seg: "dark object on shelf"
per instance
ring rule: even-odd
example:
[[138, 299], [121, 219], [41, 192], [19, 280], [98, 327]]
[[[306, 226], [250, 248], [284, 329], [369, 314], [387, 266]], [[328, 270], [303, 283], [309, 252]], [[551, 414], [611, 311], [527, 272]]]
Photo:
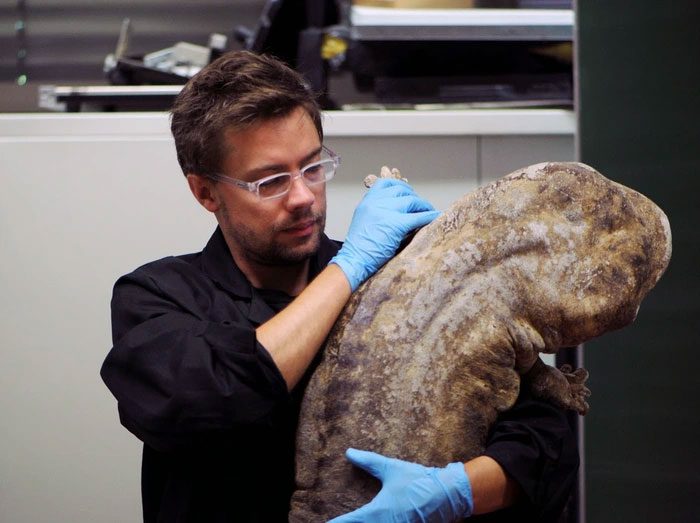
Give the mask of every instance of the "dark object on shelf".
[[569, 106], [573, 104], [573, 79], [571, 62], [566, 59], [566, 48], [561, 58], [553, 51], [565, 45], [571, 53], [570, 44], [521, 42], [425, 41], [418, 40], [393, 42], [381, 41], [352, 42], [347, 54], [347, 66], [354, 74], [358, 91], [373, 91], [379, 103], [442, 103], [506, 102], [510, 104], [517, 102]]
[[208, 47], [185, 42], [177, 42], [171, 47], [155, 51], [142, 56], [127, 56], [131, 30], [130, 19], [123, 20], [115, 52], [106, 56], [104, 63], [104, 72], [111, 85], [182, 85], [203, 67], [218, 57], [226, 49], [227, 39], [225, 35], [214, 33], [210, 35]]
[[185, 42], [178, 42], [171, 47], [153, 52], [143, 56], [127, 56], [131, 27], [129, 19], [125, 19], [122, 24], [115, 51], [106, 56], [103, 69], [110, 86], [41, 86], [39, 92], [39, 107], [50, 110], [71, 112], [90, 111], [160, 111], [169, 109], [175, 97], [187, 80], [225, 51], [228, 40], [226, 36], [216, 33], [210, 35], [208, 46], [201, 46]]
[[358, 91], [373, 93], [379, 103], [386, 105], [410, 103], [419, 104], [469, 104], [486, 102], [494, 105], [553, 106], [573, 106], [572, 42], [573, 34], [573, 12], [559, 10], [473, 9], [439, 10], [426, 9], [418, 15], [416, 10], [366, 8], [355, 6], [346, 12], [342, 25], [346, 29], [343, 37], [347, 39], [347, 49], [344, 54], [342, 67], [352, 72]]
[[319, 101], [324, 109], [335, 108], [335, 104], [328, 97], [328, 65], [322, 56], [322, 48], [327, 29], [339, 23], [340, 17], [338, 5], [335, 0], [267, 0], [255, 30], [239, 26], [234, 32], [235, 38], [248, 50], [258, 53], [265, 53], [276, 57], [302, 73], [307, 79], [311, 88], [319, 95]]
[[493, 18], [502, 16], [498, 9], [453, 9], [455, 15], [432, 20], [430, 16], [441, 10], [425, 9], [425, 16], [415, 18], [402, 9], [381, 8], [375, 9], [329, 0], [267, 0], [255, 32], [239, 27], [235, 34], [247, 50], [272, 54], [304, 74], [313, 90], [319, 94], [324, 109], [337, 108], [337, 93], [329, 92], [328, 77], [336, 72], [350, 72], [358, 92], [372, 94], [378, 104], [454, 104], [483, 102], [508, 104], [573, 106], [572, 46], [573, 23], [542, 15], [542, 21], [533, 23], [524, 11], [508, 10], [508, 20], [501, 24]]
[[115, 61], [113, 66], [105, 70], [106, 77], [111, 85], [142, 85], [146, 84], [157, 85], [184, 85], [188, 78], [184, 76], [167, 71], [155, 69], [151, 67], [144, 65], [143, 61], [136, 58], [130, 58], [122, 57]]

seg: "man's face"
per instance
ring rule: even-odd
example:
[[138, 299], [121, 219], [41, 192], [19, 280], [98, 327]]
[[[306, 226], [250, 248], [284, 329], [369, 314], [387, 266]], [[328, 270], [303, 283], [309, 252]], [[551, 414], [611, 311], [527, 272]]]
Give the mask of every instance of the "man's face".
[[[223, 183], [217, 183], [215, 187], [221, 205], [216, 214], [229, 246], [237, 260], [262, 265], [286, 265], [306, 260], [317, 251], [325, 225], [326, 209], [325, 183], [308, 187], [301, 178], [296, 178], [288, 193], [278, 199], [260, 200], [253, 192]], [[285, 117], [264, 121], [242, 131], [231, 131], [225, 134], [225, 153], [221, 174], [250, 182], [281, 172], [296, 172], [303, 167], [320, 159], [321, 143], [312, 119], [303, 108], [298, 108]]]

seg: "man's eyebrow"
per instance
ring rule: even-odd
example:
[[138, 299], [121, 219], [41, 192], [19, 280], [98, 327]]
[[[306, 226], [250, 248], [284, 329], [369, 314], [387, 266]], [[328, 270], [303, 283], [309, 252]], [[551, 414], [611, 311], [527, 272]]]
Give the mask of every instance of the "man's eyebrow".
[[309, 162], [321, 153], [323, 149], [323, 146], [320, 146], [312, 152], [303, 159], [303, 163], [305, 164]]

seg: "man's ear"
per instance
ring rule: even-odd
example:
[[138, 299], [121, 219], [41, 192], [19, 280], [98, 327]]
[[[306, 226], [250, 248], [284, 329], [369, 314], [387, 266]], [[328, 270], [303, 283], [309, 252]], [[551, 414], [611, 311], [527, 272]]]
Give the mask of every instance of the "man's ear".
[[186, 176], [191, 192], [197, 200], [204, 208], [213, 213], [217, 212], [220, 206], [218, 195], [213, 189], [213, 183], [210, 179], [200, 175], [194, 174], [187, 174]]

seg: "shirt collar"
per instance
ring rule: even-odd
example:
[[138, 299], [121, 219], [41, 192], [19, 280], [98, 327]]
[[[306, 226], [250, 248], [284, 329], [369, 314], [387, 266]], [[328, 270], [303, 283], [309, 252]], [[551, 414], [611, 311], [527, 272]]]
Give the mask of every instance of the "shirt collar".
[[202, 252], [202, 264], [204, 272], [214, 281], [227, 291], [239, 297], [251, 299], [251, 286], [246, 277], [235, 263], [227, 245], [220, 227], [218, 226]]

